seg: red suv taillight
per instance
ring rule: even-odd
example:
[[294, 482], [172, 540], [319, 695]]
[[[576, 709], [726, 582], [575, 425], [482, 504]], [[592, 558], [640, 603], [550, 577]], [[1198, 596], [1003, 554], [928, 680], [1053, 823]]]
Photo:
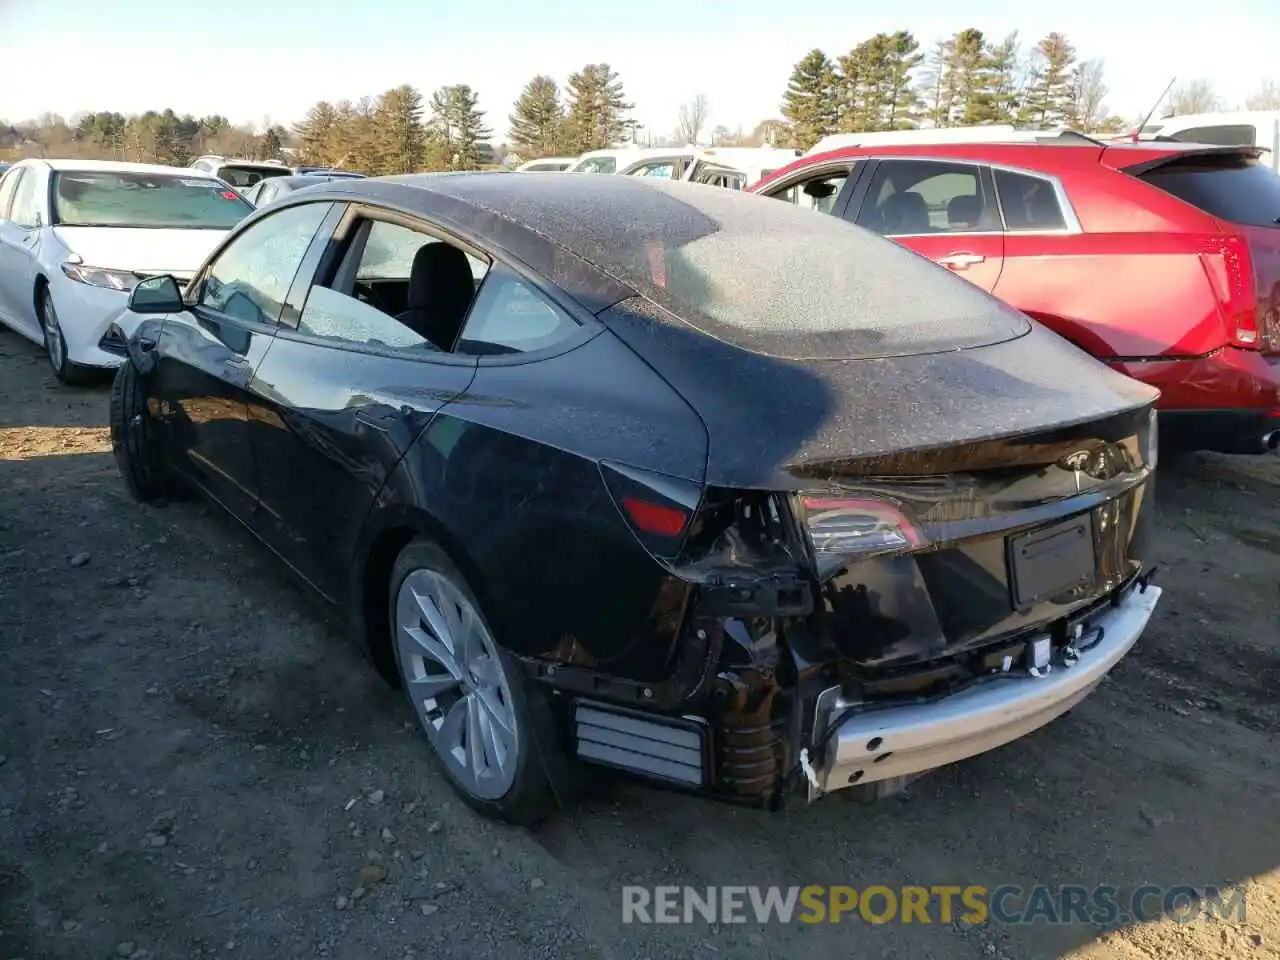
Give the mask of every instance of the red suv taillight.
[[1230, 236], [1225, 239], [1222, 250], [1226, 270], [1227, 296], [1223, 305], [1229, 343], [1233, 346], [1246, 349], [1262, 349], [1266, 346], [1258, 312], [1258, 298], [1256, 281], [1252, 258], [1247, 240], [1239, 236]]

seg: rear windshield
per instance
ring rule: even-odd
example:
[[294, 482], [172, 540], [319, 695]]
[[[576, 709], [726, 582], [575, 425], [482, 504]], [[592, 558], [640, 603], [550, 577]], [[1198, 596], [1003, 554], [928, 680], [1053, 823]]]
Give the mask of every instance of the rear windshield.
[[832, 216], [762, 196], [705, 185], [639, 178], [603, 177], [591, 185], [558, 182], [539, 192], [547, 205], [524, 215], [538, 218], [552, 236], [570, 237], [579, 254], [703, 332], [762, 354], [795, 359], [863, 358], [935, 352], [1000, 342], [1029, 332], [1029, 319], [910, 250]]
[[241, 165], [226, 164], [219, 167], [216, 173], [220, 178], [238, 188], [250, 187], [264, 179], [290, 175], [292, 171], [287, 168], [271, 166]]
[[1160, 166], [1143, 174], [1142, 179], [1219, 219], [1242, 225], [1280, 227], [1280, 176], [1263, 163], [1250, 157], [1237, 155], [1189, 157]]
[[216, 180], [198, 175], [89, 171], [59, 171], [54, 174], [52, 188], [54, 225], [69, 226], [187, 229], [230, 229], [255, 209], [244, 198]]

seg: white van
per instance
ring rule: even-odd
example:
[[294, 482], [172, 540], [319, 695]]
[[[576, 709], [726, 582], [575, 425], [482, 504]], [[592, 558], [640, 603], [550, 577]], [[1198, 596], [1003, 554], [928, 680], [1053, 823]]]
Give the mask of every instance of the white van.
[[1261, 159], [1270, 167], [1280, 173], [1280, 111], [1242, 111], [1183, 115], [1154, 120], [1143, 126], [1138, 133], [1138, 139], [1166, 138], [1180, 141], [1225, 146], [1255, 146], [1268, 151]]

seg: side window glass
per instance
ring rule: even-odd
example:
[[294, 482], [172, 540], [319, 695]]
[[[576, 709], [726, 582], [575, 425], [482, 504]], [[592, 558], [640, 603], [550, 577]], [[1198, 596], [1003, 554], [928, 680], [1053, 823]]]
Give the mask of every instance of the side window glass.
[[668, 159], [653, 162], [643, 165], [632, 171], [631, 175], [636, 176], [674, 179], [678, 176], [677, 169], [677, 164], [675, 160]]
[[886, 236], [893, 236], [977, 232], [1000, 229], [995, 204], [983, 189], [979, 167], [972, 164], [925, 161], [883, 160], [877, 167], [865, 201], [855, 221], [859, 225]]
[[995, 170], [995, 181], [1007, 230], [1011, 232], [1035, 232], [1065, 230], [1067, 225], [1053, 184], [1046, 179], [1002, 170]]
[[419, 353], [451, 351], [489, 265], [456, 247], [422, 232], [390, 222], [365, 221], [354, 229], [353, 239], [331, 283], [312, 288], [298, 322], [299, 333], [370, 348]]
[[531, 352], [552, 346], [576, 332], [580, 325], [515, 273], [499, 266], [482, 286], [474, 308], [468, 318], [457, 347], [459, 353], [487, 355]]
[[848, 177], [848, 171], [839, 172], [820, 176], [797, 183], [778, 192], [769, 194], [770, 197], [825, 213], [831, 213], [835, 203]]
[[36, 226], [36, 184], [37, 178], [34, 173], [29, 172], [20, 178], [14, 193], [9, 215], [9, 219], [18, 226], [26, 228], [32, 228]]
[[1186, 142], [1228, 146], [1247, 146], [1255, 144], [1256, 130], [1252, 125], [1235, 124], [1190, 128], [1171, 134], [1174, 139]]
[[331, 205], [321, 202], [292, 207], [265, 218], [243, 232], [223, 251], [211, 266], [202, 284], [198, 302], [205, 307], [247, 322], [273, 324], [277, 322], [288, 292], [309, 245]]
[[0, 178], [0, 220], [9, 219], [9, 208], [17, 187], [24, 174], [24, 170], [20, 168], [15, 168]]

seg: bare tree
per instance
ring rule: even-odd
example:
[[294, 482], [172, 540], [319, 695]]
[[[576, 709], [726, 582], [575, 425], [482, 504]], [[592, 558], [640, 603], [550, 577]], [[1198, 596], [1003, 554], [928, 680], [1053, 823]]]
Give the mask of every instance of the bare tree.
[[1258, 92], [1246, 99], [1245, 103], [1248, 110], [1271, 111], [1280, 110], [1280, 84], [1273, 80], [1264, 81]]
[[696, 144], [699, 135], [706, 125], [708, 117], [708, 102], [706, 96], [698, 93], [691, 101], [680, 106], [678, 112], [678, 135], [685, 143]]
[[1100, 59], [1090, 59], [1080, 63], [1076, 69], [1074, 77], [1073, 103], [1073, 121], [1084, 132], [1091, 132], [1097, 130], [1107, 118], [1106, 100], [1109, 90], [1104, 81], [1104, 61]]
[[1178, 116], [1211, 112], [1220, 109], [1221, 101], [1208, 80], [1200, 78], [1176, 85], [1169, 95], [1164, 116]]

